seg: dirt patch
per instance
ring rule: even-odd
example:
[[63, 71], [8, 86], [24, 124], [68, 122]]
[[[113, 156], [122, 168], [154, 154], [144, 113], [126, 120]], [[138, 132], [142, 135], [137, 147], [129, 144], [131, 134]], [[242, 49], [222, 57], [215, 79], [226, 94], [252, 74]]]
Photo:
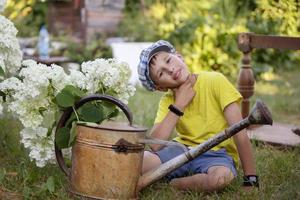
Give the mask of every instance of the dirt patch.
[[23, 198], [21, 194], [14, 192], [12, 192], [5, 188], [0, 186], [0, 199], [3, 200], [23, 200]]

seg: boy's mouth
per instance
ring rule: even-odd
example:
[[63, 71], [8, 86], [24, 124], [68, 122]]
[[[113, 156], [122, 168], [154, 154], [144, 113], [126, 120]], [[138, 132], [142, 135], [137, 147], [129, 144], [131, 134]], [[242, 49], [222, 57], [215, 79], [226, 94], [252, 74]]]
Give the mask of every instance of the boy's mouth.
[[176, 71], [173, 75], [173, 79], [176, 80], [178, 79], [181, 74], [181, 70], [180, 69]]

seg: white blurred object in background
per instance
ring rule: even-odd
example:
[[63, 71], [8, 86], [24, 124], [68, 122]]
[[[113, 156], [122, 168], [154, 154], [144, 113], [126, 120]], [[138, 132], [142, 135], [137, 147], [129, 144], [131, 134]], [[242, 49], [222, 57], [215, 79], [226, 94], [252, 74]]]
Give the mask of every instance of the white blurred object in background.
[[0, 11], [1, 13], [4, 9], [6, 5], [6, 0], [0, 0]]
[[45, 26], [42, 26], [41, 30], [40, 28], [39, 37], [38, 46], [39, 58], [42, 59], [48, 59], [49, 57], [49, 34]]
[[129, 81], [130, 83], [135, 84], [139, 83], [137, 68], [139, 61], [140, 54], [143, 49], [151, 45], [153, 43], [145, 42], [130, 42], [112, 41], [108, 43], [110, 45], [112, 49], [113, 57], [121, 61], [127, 62], [129, 64], [131, 71], [131, 77]]

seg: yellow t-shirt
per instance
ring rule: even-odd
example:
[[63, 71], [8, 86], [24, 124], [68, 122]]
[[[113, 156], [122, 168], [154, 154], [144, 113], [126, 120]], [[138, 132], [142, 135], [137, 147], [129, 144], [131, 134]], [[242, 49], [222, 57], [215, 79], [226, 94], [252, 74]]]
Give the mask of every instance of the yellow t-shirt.
[[[240, 103], [242, 97], [236, 89], [221, 73], [215, 72], [200, 72], [197, 80], [193, 88], [197, 92], [193, 99], [184, 111], [184, 116], [181, 117], [176, 125], [177, 136], [173, 139], [183, 144], [190, 146], [195, 146], [207, 140], [228, 127], [228, 125], [223, 112], [225, 107], [231, 103], [235, 102]], [[174, 103], [174, 97], [172, 91], [168, 92], [161, 98], [156, 118], [154, 123], [160, 123], [169, 111], [168, 106]], [[216, 150], [225, 147], [229, 155], [232, 156], [236, 164], [238, 163], [238, 157], [237, 150], [232, 138], [230, 138], [211, 149]]]

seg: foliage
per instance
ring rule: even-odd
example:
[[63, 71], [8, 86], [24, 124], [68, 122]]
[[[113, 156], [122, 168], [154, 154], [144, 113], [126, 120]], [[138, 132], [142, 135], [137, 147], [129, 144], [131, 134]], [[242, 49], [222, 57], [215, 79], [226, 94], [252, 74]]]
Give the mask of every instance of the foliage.
[[38, 35], [39, 30], [41, 26], [46, 24], [47, 9], [48, 9], [47, 1], [43, 0], [8, 0], [7, 3], [4, 13], [4, 15], [8, 17], [9, 19], [13, 21], [16, 27], [19, 31], [19, 35], [17, 36], [27, 37], [34, 36]]
[[[283, 1], [284, 0], [276, 1], [272, 1], [270, 0], [266, 1], [260, 0], [255, 3], [257, 3], [257, 8], [249, 15], [247, 23], [247, 28], [252, 32], [260, 34], [273, 35], [282, 35], [295, 36], [299, 37], [300, 31], [300, 1], [291, 0]], [[270, 49], [266, 50], [256, 50], [256, 52], [252, 54], [255, 68], [254, 69], [258, 74], [267, 71], [290, 70], [298, 66], [300, 61], [300, 55], [299, 51], [281, 51]]]
[[93, 60], [97, 58], [111, 58], [112, 56], [112, 52], [111, 48], [107, 45], [105, 43], [103, 38], [97, 38], [99, 39], [94, 39], [87, 44], [69, 41], [67, 43], [67, 47], [63, 54], [65, 56], [69, 58], [74, 62], [78, 63], [82, 63], [86, 60]]
[[[178, 51], [184, 55], [186, 62], [192, 71], [196, 72], [200, 70], [217, 70], [222, 72], [227, 75], [232, 75], [236, 76], [241, 53], [238, 51], [236, 41], [238, 33], [245, 32], [254, 32], [260, 34], [271, 34], [297, 36], [300, 31], [300, 6], [298, 1], [294, 0], [285, 1], [261, 0], [225, 0], [197, 1], [173, 0], [169, 1], [165, 0], [148, 0], [142, 1], [128, 0], [125, 12], [125, 17], [121, 24], [119, 34], [137, 41], [154, 41], [160, 39], [164, 39], [168, 40], [175, 45]], [[253, 64], [255, 71], [260, 73], [266, 70], [282, 68], [284, 67], [291, 68], [295, 67], [300, 60], [299, 52], [293, 53], [288, 52], [286, 53], [279, 52], [274, 54], [272, 50], [266, 51], [260, 51], [254, 54]]]

